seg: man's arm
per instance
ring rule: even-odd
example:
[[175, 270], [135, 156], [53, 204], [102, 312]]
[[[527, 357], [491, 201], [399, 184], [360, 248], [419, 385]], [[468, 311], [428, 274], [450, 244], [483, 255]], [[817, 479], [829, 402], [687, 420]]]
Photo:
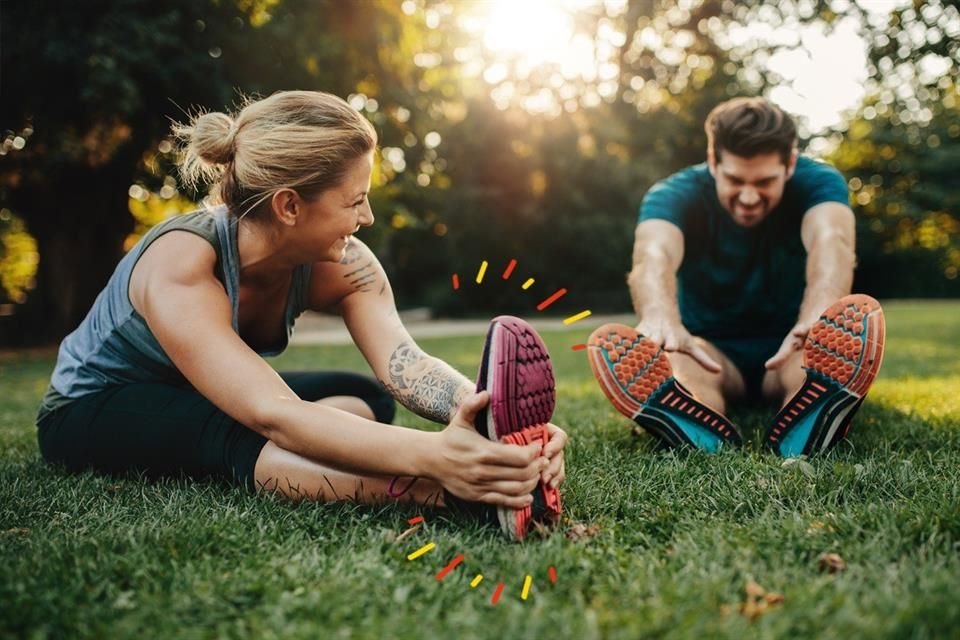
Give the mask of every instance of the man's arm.
[[806, 284], [797, 322], [786, 337], [779, 350], [765, 365], [769, 370], [778, 367], [794, 352], [801, 348], [809, 330], [825, 309], [839, 298], [851, 292], [855, 262], [855, 219], [852, 210], [846, 205], [836, 202], [825, 202], [815, 206], [805, 213], [801, 226], [801, 239], [807, 252], [806, 271]]
[[628, 284], [634, 307], [640, 321], [636, 330], [667, 350], [687, 353], [709, 371], [718, 372], [720, 367], [694, 340], [681, 321], [677, 297], [676, 275], [684, 257], [684, 239], [682, 231], [675, 224], [659, 219], [641, 221], [636, 228], [633, 258], [633, 267], [628, 277]]

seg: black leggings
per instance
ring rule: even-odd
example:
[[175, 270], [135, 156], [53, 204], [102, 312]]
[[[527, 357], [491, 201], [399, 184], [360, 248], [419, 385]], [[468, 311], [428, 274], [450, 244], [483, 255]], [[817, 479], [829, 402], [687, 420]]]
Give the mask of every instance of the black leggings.
[[[220, 479], [255, 489], [255, 464], [267, 439], [228, 416], [194, 389], [158, 383], [138, 383], [113, 388], [81, 397], [43, 417], [38, 423], [38, 438], [41, 454], [46, 461], [62, 465], [72, 471], [92, 469], [108, 473], [121, 473], [132, 470], [144, 472], [151, 477], [186, 475], [190, 477]], [[360, 398], [370, 407], [378, 422], [391, 423], [395, 413], [394, 401], [379, 383], [368, 377], [350, 372], [297, 372], [279, 374], [302, 400], [315, 401], [332, 396], [351, 396]]]

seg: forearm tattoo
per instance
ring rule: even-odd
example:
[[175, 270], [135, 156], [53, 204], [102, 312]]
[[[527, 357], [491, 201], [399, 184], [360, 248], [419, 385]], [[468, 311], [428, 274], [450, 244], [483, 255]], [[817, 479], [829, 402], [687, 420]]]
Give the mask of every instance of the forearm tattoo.
[[390, 393], [401, 403], [409, 409], [422, 417], [439, 422], [448, 423], [452, 417], [458, 405], [469, 392], [470, 384], [466, 378], [441, 361], [426, 355], [414, 343], [402, 342], [389, 358], [389, 380], [380, 380]]

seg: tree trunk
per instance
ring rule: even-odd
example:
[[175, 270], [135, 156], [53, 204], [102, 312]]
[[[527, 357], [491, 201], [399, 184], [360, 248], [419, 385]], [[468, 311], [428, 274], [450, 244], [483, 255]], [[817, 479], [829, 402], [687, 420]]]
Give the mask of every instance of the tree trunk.
[[44, 176], [44, 187], [28, 185], [18, 190], [15, 206], [38, 243], [39, 260], [36, 287], [29, 295], [27, 303], [16, 311], [16, 316], [0, 334], [0, 342], [7, 346], [22, 346], [57, 342], [80, 323], [122, 256], [124, 238], [132, 231], [134, 222], [128, 210], [128, 192], [133, 164], [128, 157], [119, 157], [106, 166], [90, 168], [74, 165], [55, 175]]

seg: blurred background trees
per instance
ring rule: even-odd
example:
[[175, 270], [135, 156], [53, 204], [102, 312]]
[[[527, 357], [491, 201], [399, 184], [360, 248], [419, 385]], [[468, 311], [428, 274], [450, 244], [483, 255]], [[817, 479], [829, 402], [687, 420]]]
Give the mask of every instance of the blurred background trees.
[[[881, 297], [959, 295], [958, 191], [952, 173], [960, 158], [960, 91], [957, 80], [960, 16], [954, 2], [788, 0], [743, 6], [727, 0], [586, 0], [457, 2], [452, 0], [166, 0], [100, 0], [81, 4], [4, 0], [0, 11], [0, 343], [15, 344], [56, 340], [77, 325], [124, 251], [153, 223], [192, 207], [204, 194], [186, 192], [176, 180], [168, 125], [196, 109], [231, 109], [247, 95], [292, 88], [326, 90], [346, 98], [373, 121], [382, 138], [372, 199], [378, 223], [360, 234], [383, 259], [402, 306], [429, 306], [438, 314], [459, 315], [530, 309], [532, 298], [564, 286], [572, 293], [555, 305], [558, 310], [627, 310], [629, 306], [625, 285], [638, 203], [651, 183], [704, 157], [703, 118], [716, 103], [731, 96], [765, 94], [788, 108], [832, 90], [829, 73], [806, 87], [789, 73], [791, 56], [816, 56], [825, 36], [846, 30], [856, 34], [864, 52], [863, 92], [848, 114], [826, 128], [800, 115], [805, 149], [835, 163], [847, 175], [860, 226], [860, 263], [855, 287]], [[451, 289], [451, 273], [469, 283], [483, 259], [496, 276], [511, 258], [519, 259], [518, 275], [536, 277], [534, 292], [501, 282]]]

